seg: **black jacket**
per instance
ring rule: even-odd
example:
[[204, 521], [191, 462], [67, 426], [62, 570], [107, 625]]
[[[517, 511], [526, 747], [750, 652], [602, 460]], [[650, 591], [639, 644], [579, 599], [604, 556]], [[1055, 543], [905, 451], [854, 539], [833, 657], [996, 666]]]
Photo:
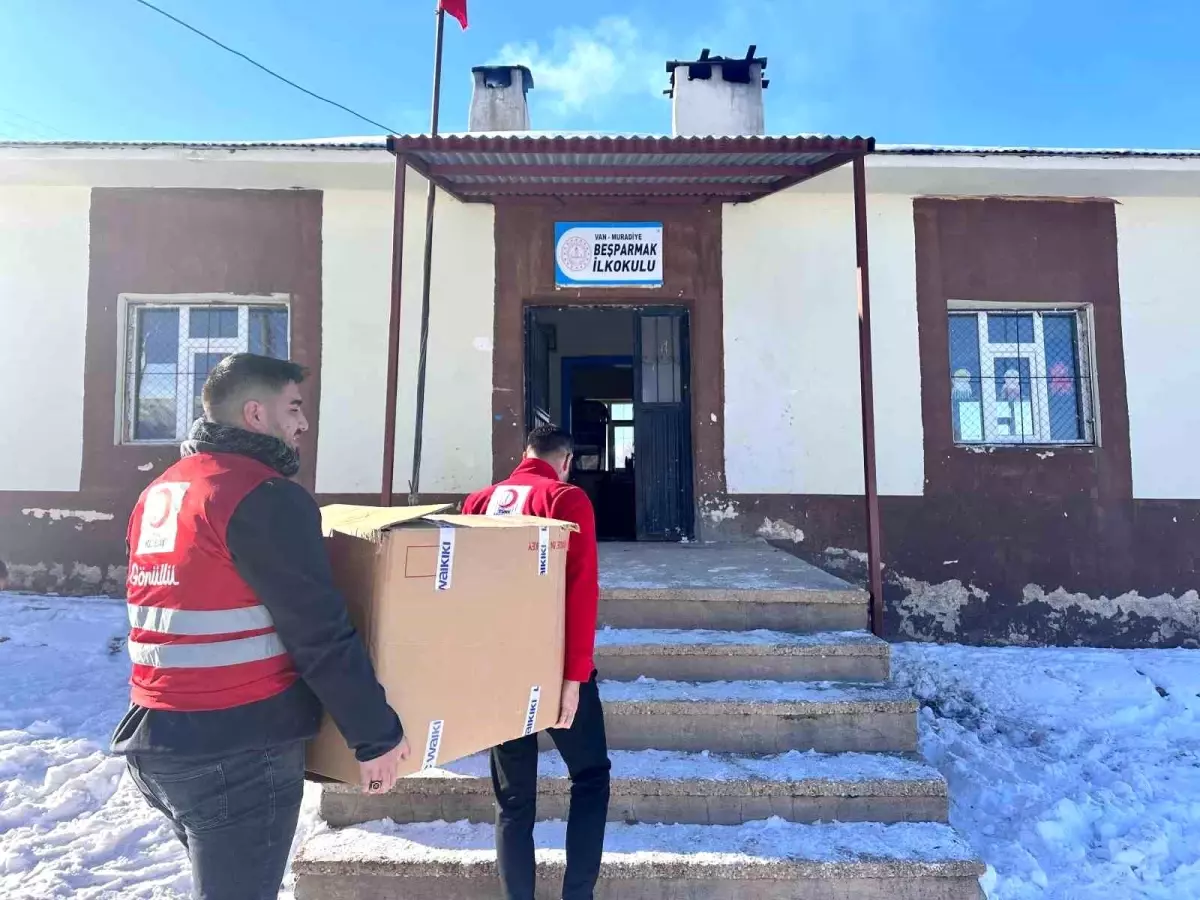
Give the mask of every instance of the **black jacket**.
[[[273, 617], [275, 629], [302, 677], [289, 690], [265, 700], [225, 710], [198, 712], [154, 710], [133, 705], [117, 728], [112, 741], [113, 752], [127, 754], [167, 753], [178, 756], [207, 757], [265, 748], [312, 738], [319, 728], [322, 706], [327, 709], [361, 762], [373, 759], [393, 749], [402, 739], [401, 723], [387, 702], [363, 644], [349, 618], [345, 602], [334, 585], [321, 530], [319, 506], [304, 487], [283, 477], [266, 481], [242, 499], [227, 527], [227, 544], [236, 568]], [[185, 444], [185, 452], [229, 451], [224, 445]], [[272, 465], [272, 453], [251, 451], [247, 454]]]

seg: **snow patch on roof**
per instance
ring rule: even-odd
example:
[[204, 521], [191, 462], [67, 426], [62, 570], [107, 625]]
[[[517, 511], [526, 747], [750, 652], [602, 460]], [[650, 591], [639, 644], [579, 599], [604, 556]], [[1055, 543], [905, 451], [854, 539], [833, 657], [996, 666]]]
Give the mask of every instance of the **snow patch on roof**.
[[[264, 149], [268, 148], [378, 150], [386, 148], [388, 135], [352, 135], [276, 140], [86, 140], [1, 140], [0, 148], [94, 148], [131, 149], [174, 147], [185, 149]], [[911, 143], [907, 144], [876, 144], [876, 153], [888, 155], [1006, 155], [1057, 157], [1200, 158], [1200, 149], [1048, 147], [1018, 146], [943, 145]], [[671, 135], [646, 132], [574, 131], [531, 130], [518, 132], [448, 132], [440, 134], [440, 138], [525, 138], [532, 139], [582, 138], [669, 139]], [[763, 135], [763, 141], [786, 139], [823, 138], [829, 136], [813, 134]], [[399, 138], [416, 138], [425, 135], [405, 134]]]
[[1091, 148], [1061, 148], [1004, 146], [935, 145], [913, 144], [876, 144], [876, 153], [891, 155], [1005, 155], [1056, 157], [1123, 157], [1178, 158], [1184, 159], [1200, 157], [1200, 150], [1194, 149]]

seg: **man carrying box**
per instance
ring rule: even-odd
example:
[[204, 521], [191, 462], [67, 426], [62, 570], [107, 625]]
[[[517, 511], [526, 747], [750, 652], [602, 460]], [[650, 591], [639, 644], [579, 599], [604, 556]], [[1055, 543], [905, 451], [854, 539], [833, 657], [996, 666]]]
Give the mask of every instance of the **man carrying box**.
[[113, 751], [126, 755], [132, 780], [150, 804], [167, 816], [189, 855], [197, 900], [275, 900], [286, 868], [303, 792], [306, 742], [317, 733], [324, 705], [357, 754], [365, 791], [383, 793], [394, 786], [398, 764], [409, 755], [407, 741], [332, 579], [316, 500], [292, 478], [299, 469], [298, 441], [307, 428], [299, 387], [307, 372], [292, 362], [239, 353], [222, 360], [210, 373], [202, 391], [205, 418], [195, 423], [180, 459], [147, 488], [135, 506], [127, 533], [132, 705], [113, 736]]
[[[600, 869], [610, 790], [610, 763], [593, 658], [598, 604], [598, 556], [593, 507], [583, 490], [568, 483], [574, 447], [570, 435], [550, 424], [533, 430], [528, 439], [524, 459], [507, 480], [466, 498], [462, 512], [469, 515], [530, 515], [575, 523], [580, 530], [569, 538], [566, 565], [565, 662], [559, 721], [549, 733], [568, 768], [571, 784], [571, 800], [567, 826], [565, 879], [561, 896], [564, 900], [591, 900]], [[536, 868], [533, 835], [536, 813], [538, 747], [536, 734], [495, 746], [491, 754], [492, 779], [498, 806], [496, 836], [499, 873], [505, 900], [533, 900]]]

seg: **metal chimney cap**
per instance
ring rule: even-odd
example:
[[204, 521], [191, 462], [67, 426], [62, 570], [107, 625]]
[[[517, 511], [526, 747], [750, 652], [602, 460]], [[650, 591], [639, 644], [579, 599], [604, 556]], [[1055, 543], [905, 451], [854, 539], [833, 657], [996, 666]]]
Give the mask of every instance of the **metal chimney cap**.
[[534, 80], [531, 70], [523, 65], [485, 65], [473, 67], [471, 71], [475, 75], [478, 82], [490, 87], [508, 87], [512, 86], [514, 72], [521, 72], [523, 90], [526, 92], [534, 88]]

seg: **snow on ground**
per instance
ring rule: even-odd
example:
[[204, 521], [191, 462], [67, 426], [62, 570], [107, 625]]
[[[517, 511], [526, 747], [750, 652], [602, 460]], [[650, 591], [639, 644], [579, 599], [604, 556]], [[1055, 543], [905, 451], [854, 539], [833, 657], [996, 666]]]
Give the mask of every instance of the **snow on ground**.
[[[796, 751], [770, 756], [750, 757], [704, 752], [610, 750], [613, 780], [638, 779], [664, 781], [700, 780], [725, 782], [734, 781], [751, 781], [796, 782], [830, 780], [859, 782], [869, 780], [922, 780], [938, 777], [931, 768], [904, 756], [864, 753], [828, 754]], [[485, 752], [450, 763], [443, 768], [432, 768], [409, 777], [432, 779], [488, 779], [490, 775], [489, 758]], [[568, 775], [565, 763], [556, 751], [547, 751], [541, 755], [539, 774], [545, 778], [566, 779]]]
[[[187, 860], [164, 819], [147, 805], [126, 775], [123, 761], [107, 754], [108, 736], [126, 709], [128, 660], [123, 643], [127, 629], [124, 603], [101, 599], [66, 599], [0, 593], [0, 723], [0, 896], [9, 900], [182, 900], [191, 894]], [[306, 833], [316, 821], [316, 790], [307, 791], [302, 826]]]
[[[1200, 652], [961, 648], [911, 644], [894, 647], [896, 680], [922, 698], [921, 731], [923, 753], [950, 781], [953, 823], [993, 869], [984, 880], [992, 900], [1123, 900], [1127, 898], [1200, 898]], [[189, 884], [185, 858], [168, 828], [133, 789], [120, 761], [105, 754], [109, 732], [124, 711], [128, 665], [123, 646], [124, 606], [117, 602], [8, 595], [0, 595], [0, 730], [0, 897], [16, 900], [184, 900]], [[300, 836], [315, 824], [315, 792], [309, 790]]]
[[725, 681], [694, 683], [651, 679], [644, 677], [632, 682], [601, 681], [599, 687], [602, 699], [609, 702], [716, 702], [809, 703], [899, 702], [910, 699], [910, 695], [881, 684], [848, 685], [832, 682]]
[[[609, 823], [605, 838], [606, 855], [613, 861], [627, 864], [652, 863], [674, 865], [685, 859], [698, 870], [735, 864], [762, 866], [789, 861], [844, 863], [890, 860], [929, 862], [970, 861], [974, 850], [947, 826], [935, 823], [836, 823], [796, 824], [775, 817], [734, 826]], [[322, 863], [376, 859], [423, 863], [449, 862], [470, 863], [494, 861], [493, 825], [464, 822], [398, 824], [388, 821], [317, 833], [318, 854]], [[561, 862], [565, 858], [566, 824], [557, 822], [539, 822], [535, 827], [535, 838], [542, 860]]]
[[895, 677], [922, 699], [921, 738], [923, 755], [949, 780], [951, 820], [992, 868], [984, 880], [990, 898], [1068, 900], [1200, 897], [1200, 650], [1117, 651], [1084, 649], [976, 648], [907, 644], [894, 646]]

